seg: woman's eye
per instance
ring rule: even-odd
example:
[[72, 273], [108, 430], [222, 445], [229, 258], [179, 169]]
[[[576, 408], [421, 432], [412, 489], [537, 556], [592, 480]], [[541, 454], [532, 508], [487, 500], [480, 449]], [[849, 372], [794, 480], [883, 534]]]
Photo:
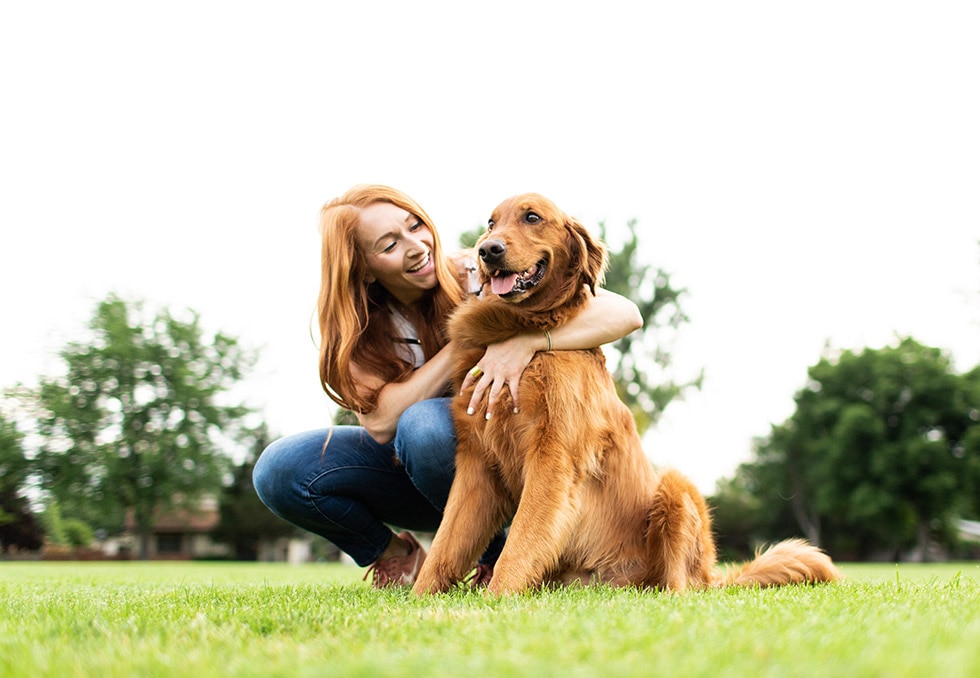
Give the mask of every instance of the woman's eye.
[[525, 216], [525, 221], [528, 223], [536, 223], [540, 221], [541, 217], [535, 213], [528, 211]]
[[388, 253], [386, 252], [391, 252], [395, 247], [397, 242], [393, 241], [385, 247], [383, 248], [383, 252]]

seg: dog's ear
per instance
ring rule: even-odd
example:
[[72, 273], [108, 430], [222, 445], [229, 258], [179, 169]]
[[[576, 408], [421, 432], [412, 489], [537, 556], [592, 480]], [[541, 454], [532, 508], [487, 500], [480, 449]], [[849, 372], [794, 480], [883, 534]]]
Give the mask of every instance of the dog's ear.
[[565, 226], [569, 236], [571, 256], [570, 269], [579, 271], [594, 294], [597, 286], [604, 284], [604, 275], [607, 263], [606, 250], [601, 241], [595, 239], [583, 225], [574, 218], [566, 217]]

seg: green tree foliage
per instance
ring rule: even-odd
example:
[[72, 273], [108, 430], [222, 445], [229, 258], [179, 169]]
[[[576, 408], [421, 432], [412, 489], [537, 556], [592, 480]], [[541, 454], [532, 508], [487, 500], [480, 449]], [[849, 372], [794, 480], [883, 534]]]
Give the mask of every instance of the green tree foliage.
[[[684, 394], [689, 388], [701, 388], [702, 374], [689, 381], [677, 382], [670, 374], [672, 358], [669, 343], [663, 338], [689, 321], [680, 304], [686, 290], [672, 286], [668, 273], [642, 260], [639, 247], [640, 243], [635, 219], [627, 222], [628, 236], [619, 250], [608, 249], [609, 264], [606, 274], [606, 288], [632, 300], [638, 307], [645, 324], [642, 329], [618, 340], [612, 346], [617, 358], [612, 360], [611, 369], [619, 397], [630, 407], [641, 435], [657, 421], [670, 402]], [[607, 230], [605, 224], [600, 224], [601, 239], [606, 240]]]
[[718, 482], [716, 492], [710, 499], [713, 518], [712, 525], [720, 560], [727, 561], [745, 560], [752, 551], [755, 542], [759, 537], [756, 531], [759, 520], [760, 507], [758, 499], [743, 487], [744, 479], [740, 475], [732, 479], [724, 479]]
[[61, 546], [74, 547], [87, 547], [94, 541], [94, 532], [88, 524], [77, 518], [64, 518], [59, 503], [55, 500], [50, 500], [41, 517], [41, 521], [44, 527], [47, 539], [50, 543]]
[[772, 537], [780, 537], [792, 518], [807, 537], [833, 551], [859, 558], [881, 553], [896, 558], [913, 548], [920, 557], [927, 557], [930, 542], [951, 545], [954, 519], [977, 516], [980, 476], [980, 368], [964, 376], [954, 373], [948, 355], [907, 338], [894, 347], [842, 353], [835, 359], [825, 358], [809, 370], [809, 383], [796, 397], [796, 412], [756, 446], [756, 460], [739, 468], [739, 481], [764, 507], [769, 522], [764, 527]]
[[41, 547], [42, 533], [40, 526], [33, 516], [24, 493], [30, 472], [30, 461], [25, 457], [23, 436], [13, 422], [0, 413], [0, 553], [9, 548], [35, 550]]
[[42, 440], [36, 460], [41, 489], [59, 503], [65, 513], [111, 533], [120, 530], [125, 512], [130, 512], [144, 538], [148, 535], [158, 513], [169, 509], [194, 505], [203, 493], [217, 493], [230, 463], [221, 445], [231, 445], [249, 409], [228, 403], [229, 393], [254, 363], [254, 356], [225, 334], [205, 335], [196, 313], [183, 320], [165, 310], [152, 315], [144, 313], [143, 305], [112, 296], [99, 303], [90, 324], [91, 338], [70, 343], [59, 353], [66, 367], [65, 376], [41, 379], [39, 387], [30, 394], [37, 407], [38, 432]]
[[259, 455], [272, 440], [267, 428], [264, 424], [253, 433], [250, 453], [243, 463], [232, 470], [232, 483], [223, 491], [220, 503], [221, 523], [214, 537], [233, 546], [235, 560], [256, 560], [259, 552], [259, 542], [263, 539], [274, 539], [296, 533], [296, 528], [271, 512], [259, 499], [252, 484], [252, 472]]

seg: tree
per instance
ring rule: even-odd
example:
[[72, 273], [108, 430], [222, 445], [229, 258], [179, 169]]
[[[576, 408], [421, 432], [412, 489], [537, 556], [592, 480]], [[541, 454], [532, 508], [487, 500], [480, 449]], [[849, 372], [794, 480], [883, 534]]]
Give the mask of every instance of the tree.
[[14, 423], [0, 413], [0, 553], [11, 547], [15, 548], [33, 550], [39, 549], [42, 544], [42, 530], [31, 510], [24, 494], [30, 471], [30, 462], [24, 455], [23, 436]]
[[[651, 426], [655, 424], [669, 403], [691, 388], [700, 388], [703, 378], [700, 374], [690, 381], [679, 382], [669, 375], [672, 358], [669, 343], [664, 340], [665, 330], [675, 331], [688, 320], [680, 304], [687, 290], [673, 287], [668, 272], [642, 261], [639, 255], [639, 242], [636, 219], [627, 223], [629, 235], [620, 250], [608, 250], [609, 264], [606, 274], [606, 288], [632, 300], [638, 307], [644, 322], [643, 328], [624, 337], [611, 345], [616, 357], [611, 368], [619, 397], [629, 406], [641, 435]], [[604, 222], [600, 227], [601, 239], [606, 240], [607, 230]]]
[[254, 433], [250, 453], [241, 465], [235, 467], [232, 472], [232, 482], [223, 492], [220, 504], [221, 524], [214, 537], [232, 545], [237, 560], [256, 560], [259, 552], [259, 541], [263, 538], [273, 539], [293, 534], [297, 529], [274, 514], [261, 502], [252, 485], [252, 472], [259, 455], [272, 440], [267, 428], [263, 423]]
[[720, 561], [736, 561], [750, 559], [757, 543], [764, 540], [759, 530], [762, 511], [759, 499], [744, 486], [745, 475], [737, 475], [732, 479], [723, 479], [718, 482], [716, 492], [709, 500], [712, 513], [712, 525]]
[[954, 374], [949, 357], [939, 349], [926, 347], [906, 337], [896, 347], [842, 353], [834, 359], [826, 357], [809, 370], [809, 383], [796, 397], [796, 413], [756, 447], [756, 461], [741, 468], [745, 483], [770, 510], [776, 524], [789, 512], [807, 536], [829, 548], [862, 557], [883, 552], [895, 557], [913, 547], [917, 556], [928, 557], [930, 543], [952, 544], [952, 522], [957, 518], [977, 514], [976, 492], [980, 486], [980, 394], [978, 370], [966, 375]]
[[94, 532], [88, 524], [77, 518], [65, 518], [62, 514], [61, 508], [57, 501], [52, 498], [48, 503], [41, 517], [41, 521], [44, 526], [47, 539], [51, 544], [68, 547], [87, 547], [95, 540]]
[[221, 333], [206, 336], [196, 313], [190, 312], [184, 320], [165, 310], [149, 316], [140, 302], [129, 303], [113, 295], [98, 304], [90, 325], [90, 340], [70, 343], [59, 353], [67, 369], [63, 377], [42, 378], [36, 391], [28, 392], [37, 408], [38, 433], [42, 439], [36, 461], [42, 491], [59, 503], [64, 514], [81, 519], [93, 527], [115, 532], [121, 528], [126, 511], [131, 513], [142, 536], [144, 559], [150, 531], [159, 512], [181, 507], [194, 507], [202, 494], [217, 494], [230, 462], [222, 447], [233, 443], [249, 410], [241, 405], [227, 403], [230, 391], [253, 364], [255, 356], [242, 348], [236, 339]]

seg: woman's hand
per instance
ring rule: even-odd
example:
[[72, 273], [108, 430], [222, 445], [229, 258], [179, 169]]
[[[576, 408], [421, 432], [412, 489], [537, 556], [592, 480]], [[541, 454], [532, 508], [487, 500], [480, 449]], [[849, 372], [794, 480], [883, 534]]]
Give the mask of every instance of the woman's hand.
[[515, 413], [519, 406], [519, 383], [523, 372], [537, 351], [547, 349], [547, 341], [543, 333], [527, 333], [518, 335], [499, 343], [488, 346], [484, 355], [467, 375], [462, 384], [460, 395], [464, 395], [468, 389], [473, 388], [467, 412], [473, 415], [486, 395], [487, 401], [486, 418], [489, 419], [504, 388], [509, 389]]
[[583, 310], [566, 324], [551, 330], [548, 337], [542, 332], [525, 333], [491, 346], [464, 379], [461, 390], [461, 397], [469, 388], [473, 389], [467, 413], [474, 414], [485, 394], [487, 398], [487, 418], [489, 419], [500, 393], [505, 386], [510, 390], [516, 412], [518, 408], [520, 377], [536, 352], [544, 350], [581, 350], [594, 348], [619, 339], [642, 327], [643, 319], [635, 303], [624, 297], [600, 288], [594, 296], [590, 295]]
[[470, 248], [448, 254], [448, 258], [453, 265], [458, 275], [461, 279], [465, 278], [470, 272], [474, 270], [476, 259], [476, 252], [475, 248]]

